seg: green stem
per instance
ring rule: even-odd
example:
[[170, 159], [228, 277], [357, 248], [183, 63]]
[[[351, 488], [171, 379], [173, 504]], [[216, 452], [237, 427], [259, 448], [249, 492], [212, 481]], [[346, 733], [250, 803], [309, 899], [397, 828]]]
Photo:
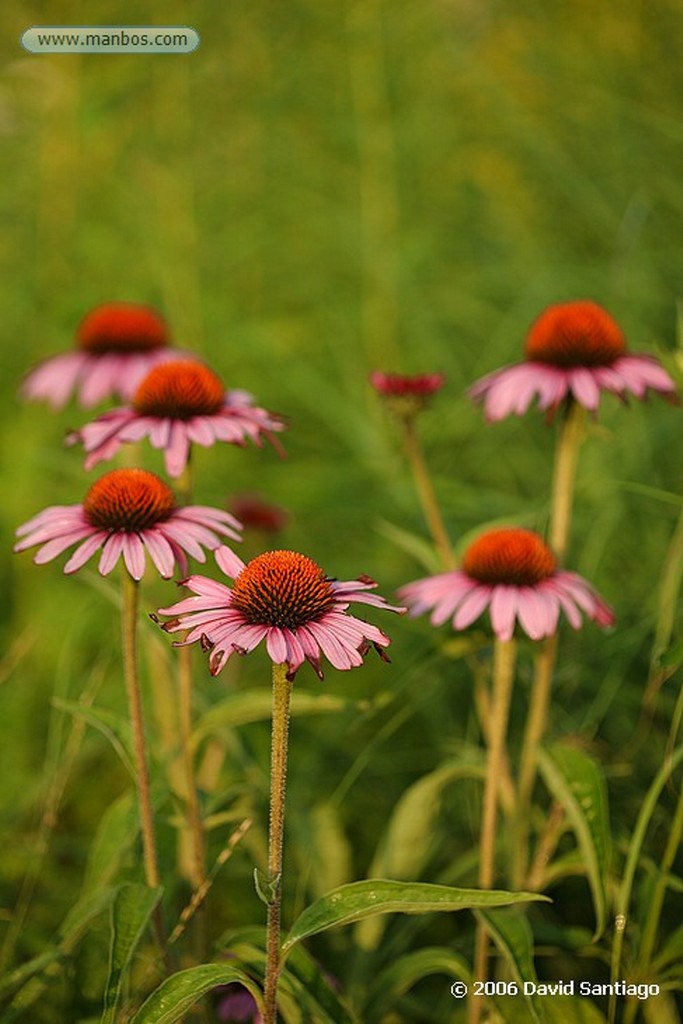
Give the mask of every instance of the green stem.
[[[668, 876], [671, 869], [683, 836], [683, 790], [681, 790], [679, 797], [676, 811], [667, 842], [653, 893], [649, 904], [648, 913], [639, 950], [638, 961], [641, 972], [646, 976], [653, 954], [658, 933], [658, 927], [667, 887]], [[629, 1018], [628, 1011], [626, 1017], [627, 1022]]]
[[449, 538], [445, 528], [438, 503], [416, 430], [414, 415], [400, 416], [403, 432], [405, 449], [411, 468], [415, 485], [426, 521], [444, 567], [448, 570], [455, 568], [455, 561]]
[[[143, 851], [143, 859], [146, 883], [151, 889], [159, 889], [160, 883], [147, 753], [137, 653], [138, 586], [124, 566], [122, 584], [122, 634], [124, 673], [133, 737], [136, 772], [136, 782]], [[167, 950], [166, 937], [160, 905], [158, 905], [153, 917], [154, 929], [161, 953], [167, 963]]]
[[[557, 634], [547, 638], [538, 651], [535, 661], [535, 671], [520, 758], [517, 808], [518, 812], [513, 860], [512, 882], [515, 887], [521, 888], [528, 868], [531, 798], [536, 777], [538, 749], [545, 732], [557, 651]], [[561, 566], [564, 562], [568, 546], [574, 495], [577, 462], [584, 429], [584, 408], [569, 398], [557, 442], [552, 480], [549, 531], [549, 544]]]
[[[497, 811], [500, 776], [505, 762], [505, 743], [516, 661], [516, 644], [514, 639], [504, 641], [496, 638], [494, 648], [491, 712], [488, 739], [488, 754], [483, 803], [480, 847], [479, 885], [483, 889], [492, 889], [495, 877], [495, 856]], [[487, 981], [488, 936], [483, 926], [479, 924], [476, 931], [473, 981]], [[469, 1005], [469, 1024], [477, 1024], [481, 1011], [481, 1001], [479, 997], [472, 996]]]
[[[192, 852], [190, 878], [195, 892], [201, 891], [206, 882], [206, 844], [195, 773], [194, 755], [191, 741], [193, 730], [193, 679], [191, 646], [179, 648], [178, 655], [179, 717], [180, 738], [185, 779], [187, 824], [189, 829]], [[193, 488], [191, 454], [190, 450], [185, 468], [176, 483], [176, 491], [182, 504], [187, 506], [191, 502]]]
[[279, 971], [279, 950], [280, 936], [282, 857], [283, 847], [289, 713], [292, 684], [287, 678], [287, 664], [274, 665], [272, 677], [273, 691], [272, 719], [270, 802], [268, 865], [269, 895], [267, 917], [266, 962], [264, 996], [264, 1024], [277, 1024], [277, 987]]
[[549, 543], [560, 565], [564, 563], [568, 544], [575, 485], [576, 470], [578, 455], [584, 432], [584, 408], [570, 399], [560, 431], [557, 443], [552, 483], [549, 531]]

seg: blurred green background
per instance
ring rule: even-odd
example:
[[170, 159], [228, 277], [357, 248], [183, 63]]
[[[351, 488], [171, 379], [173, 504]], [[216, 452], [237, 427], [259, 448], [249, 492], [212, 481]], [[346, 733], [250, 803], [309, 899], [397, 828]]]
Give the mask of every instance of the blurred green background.
[[[221, 447], [198, 453], [196, 492], [202, 503], [224, 503], [234, 493], [253, 490], [288, 510], [290, 522], [277, 544], [303, 550], [340, 579], [370, 573], [386, 595], [426, 569], [392, 539], [390, 526], [427, 537], [394, 426], [366, 381], [371, 369], [446, 373], [448, 381], [419, 425], [453, 539], [496, 517], [544, 529], [554, 433], [536, 413], [488, 427], [463, 394], [474, 378], [520, 357], [525, 330], [547, 303], [586, 296], [603, 303], [623, 325], [633, 350], [657, 353], [674, 368], [683, 250], [681, 8], [675, 0], [559, 0], [544, 6], [533, 0], [338, 0], [182, 2], [8, 3], [2, 5], [0, 244], [2, 501], [0, 715], [0, 811], [5, 909], [33, 852], [48, 770], [62, 761], [69, 724], [49, 703], [54, 694], [77, 699], [95, 669], [104, 673], [98, 704], [122, 708], [116, 617], [93, 568], [73, 578], [10, 553], [13, 529], [46, 505], [80, 501], [89, 484], [78, 450], [62, 448], [63, 433], [88, 417], [74, 405], [58, 415], [15, 399], [21, 374], [38, 360], [71, 347], [77, 321], [94, 304], [113, 299], [149, 302], [167, 315], [176, 343], [206, 357], [230, 386], [242, 387], [290, 420], [286, 462], [271, 452]], [[658, 740], [639, 754], [637, 767], [619, 758], [636, 725], [649, 664], [658, 582], [681, 502], [680, 413], [658, 400], [625, 408], [607, 397], [580, 462], [571, 562], [617, 607], [618, 632], [606, 638], [592, 627], [564, 638], [551, 731], [558, 735], [578, 731], [596, 744], [611, 773], [617, 832], [627, 833], [639, 795], [656, 769], [674, 701], [667, 689], [661, 697]], [[381, 621], [394, 638], [392, 667], [371, 659], [359, 673], [328, 673], [323, 689], [338, 695], [388, 694], [381, 710], [295, 723], [292, 759], [292, 824], [304, 840], [314, 779], [319, 802], [351, 771], [342, 820], [354, 850], [352, 877], [363, 877], [381, 824], [407, 783], [437, 765], [450, 746], [476, 736], [467, 668], [443, 652], [426, 622]], [[31, 913], [27, 948], [39, 948], [77, 889], [89, 840], [105, 806], [127, 783], [104, 739], [89, 730], [66, 789], [63, 809]], [[189, 24], [202, 36], [199, 50], [184, 56], [31, 55], [20, 49], [19, 36], [28, 25]], [[241, 754], [264, 786], [267, 733], [260, 725], [247, 732]], [[234, 670], [239, 682], [269, 684], [267, 659], [260, 652]], [[200, 703], [208, 706], [232, 679], [209, 680], [198, 657]], [[145, 599], [150, 609], [174, 599], [168, 585], [149, 580]], [[523, 712], [529, 659], [526, 654], [515, 714]], [[303, 669], [296, 687], [319, 688], [313, 674]], [[149, 469], [162, 463], [148, 450]]]

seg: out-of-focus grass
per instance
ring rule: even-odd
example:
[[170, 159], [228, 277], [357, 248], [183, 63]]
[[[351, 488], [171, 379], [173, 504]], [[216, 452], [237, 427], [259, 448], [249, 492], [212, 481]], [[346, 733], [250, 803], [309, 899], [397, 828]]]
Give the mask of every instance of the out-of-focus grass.
[[[0, 253], [2, 472], [0, 594], [5, 673], [0, 677], [0, 736], [3, 906], [10, 908], [40, 813], [51, 698], [57, 691], [77, 700], [95, 658], [109, 665], [100, 698], [104, 706], [122, 707], [115, 616], [86, 573], [67, 580], [57, 564], [39, 568], [8, 552], [14, 527], [48, 504], [78, 502], [89, 484], [77, 451], [60, 448], [64, 430], [86, 419], [75, 406], [57, 415], [16, 402], [20, 374], [36, 361], [70, 346], [76, 322], [91, 305], [114, 298], [148, 301], [165, 311], [177, 342], [202, 354], [233, 384], [290, 418], [286, 463], [272, 453], [221, 448], [197, 454], [197, 493], [205, 503], [221, 503], [237, 491], [257, 490], [292, 513], [281, 543], [305, 550], [341, 579], [370, 572], [386, 594], [423, 570], [379, 529], [380, 519], [425, 534], [393, 430], [366, 383], [369, 370], [445, 371], [449, 381], [420, 427], [453, 538], [489, 519], [504, 517], [544, 527], [553, 435], [535, 414], [488, 428], [462, 395], [474, 378], [518, 357], [529, 321], [549, 302], [588, 295], [605, 304], [624, 325], [633, 348], [669, 353], [675, 343], [675, 308], [682, 269], [682, 69], [673, 40], [681, 14], [673, 0], [601, 4], [565, 0], [540, 8], [536, 2], [390, 3], [385, 0], [199, 3], [167, 2], [162, 21], [196, 27], [202, 46], [189, 56], [34, 56], [15, 42], [29, 23], [92, 23], [92, 7], [48, 2], [41, 5], [6, 4], [2, 11]], [[571, 560], [618, 608], [619, 634], [605, 638], [591, 628], [563, 638], [552, 727], [559, 734], [584, 727], [637, 794], [652, 776], [673, 698], [664, 690], [659, 735], [635, 768], [619, 763], [619, 750], [633, 732], [647, 675], [659, 572], [679, 508], [642, 487], [680, 493], [680, 414], [658, 401], [625, 409], [607, 398], [581, 459]], [[362, 771], [342, 811], [358, 875], [371, 860], [377, 827], [404, 788], [471, 731], [470, 679], [461, 662], [436, 659], [427, 623], [387, 623], [395, 642], [391, 668], [370, 659], [361, 673], [329, 674], [324, 687], [357, 696], [388, 690], [388, 706], [361, 719], [296, 721], [291, 778], [292, 830], [305, 838], [307, 801], [323, 803], [347, 772]], [[105, 742], [88, 733], [30, 918], [29, 950], [40, 948], [78, 887], [87, 845], [105, 804], [127, 784]], [[100, 24], [160, 22], [157, 4], [98, 3]], [[265, 768], [266, 732], [248, 727], [237, 762], [255, 779]], [[267, 683], [266, 660], [258, 654], [240, 667], [240, 684]], [[169, 601], [168, 585], [149, 582], [148, 607]], [[201, 702], [211, 703], [227, 684], [203, 677]], [[245, 895], [239, 904], [256, 920], [258, 905]], [[627, 831], [629, 796], [618, 799]], [[319, 685], [303, 670], [296, 686]], [[524, 710], [522, 682], [512, 719]], [[31, 644], [12, 658], [16, 638]]]

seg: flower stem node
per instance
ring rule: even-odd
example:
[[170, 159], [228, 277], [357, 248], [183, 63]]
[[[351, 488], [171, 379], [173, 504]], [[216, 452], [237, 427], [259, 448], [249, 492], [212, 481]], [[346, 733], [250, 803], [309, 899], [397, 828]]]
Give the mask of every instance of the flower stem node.
[[278, 873], [273, 879], [268, 879], [258, 868], [254, 868], [253, 874], [255, 889], [260, 900], [267, 906], [272, 905], [276, 899], [278, 892], [281, 879], [281, 873]]

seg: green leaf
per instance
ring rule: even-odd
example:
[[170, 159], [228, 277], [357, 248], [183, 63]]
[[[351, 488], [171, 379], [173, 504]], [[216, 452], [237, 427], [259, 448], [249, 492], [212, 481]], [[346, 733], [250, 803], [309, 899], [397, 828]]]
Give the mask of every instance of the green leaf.
[[668, 668], [678, 666], [683, 663], [683, 637], [670, 646], [661, 656], [659, 660], [660, 665]]
[[[399, 880], [408, 880], [420, 876], [435, 842], [436, 820], [440, 812], [443, 790], [451, 783], [459, 778], [482, 776], [483, 762], [478, 764], [459, 761], [449, 761], [436, 770], [424, 776], [409, 787], [400, 798], [392, 814], [369, 870], [370, 877], [388, 877]], [[376, 917], [361, 922], [356, 932], [357, 943], [365, 950], [375, 949], [379, 943], [384, 929], [384, 922]]]
[[539, 750], [539, 766], [549, 790], [565, 809], [582, 853], [593, 898], [596, 921], [595, 939], [602, 933], [607, 921], [606, 877], [611, 844], [606, 787], [601, 769], [583, 750], [563, 744], [557, 744], [547, 750]]
[[683, 965], [683, 925], [681, 925], [671, 934], [662, 946], [659, 953], [653, 962], [653, 971], [657, 973], [661, 972], [662, 968], [671, 964]]
[[32, 969], [21, 977], [21, 987], [14, 983], [9, 990], [19, 988], [12, 1002], [7, 1018], [8, 1022], [15, 1019], [17, 1012], [23, 1012], [41, 996], [50, 979], [58, 975], [66, 959], [72, 954], [93, 920], [103, 912], [113, 901], [117, 891], [116, 887], [93, 892], [79, 899], [65, 919], [60, 929], [57, 942], [53, 948], [23, 967]]
[[112, 937], [110, 951], [109, 974], [105, 992], [104, 1009], [100, 1024], [115, 1024], [118, 1004], [125, 972], [153, 911], [161, 898], [162, 891], [151, 889], [139, 883], [129, 883], [121, 886], [111, 909], [111, 919]]
[[126, 717], [108, 709], [85, 707], [80, 703], [59, 698], [53, 698], [52, 703], [56, 708], [83, 720], [104, 735], [118, 755], [131, 776], [135, 779], [135, 770], [133, 765], [132, 744], [132, 736], [130, 724]]
[[[191, 744], [194, 750], [204, 737], [224, 729], [270, 719], [272, 711], [272, 692], [268, 689], [261, 688], [234, 692], [212, 707], [200, 720], [191, 738]], [[337, 712], [349, 706], [349, 701], [330, 695], [295, 690], [292, 700], [291, 716]]]
[[250, 976], [235, 966], [224, 964], [205, 964], [181, 971], [166, 979], [150, 996], [131, 1020], [130, 1024], [174, 1024], [182, 1019], [185, 1013], [216, 986], [237, 981], [250, 991], [262, 1012], [262, 995], [258, 986]]
[[439, 572], [441, 568], [440, 559], [432, 543], [425, 538], [395, 525], [388, 521], [381, 518], [377, 520], [377, 532], [389, 540], [399, 549], [410, 555], [431, 574]]
[[342, 826], [336, 805], [330, 802], [316, 804], [308, 817], [308, 826], [306, 837], [310, 875], [309, 884], [314, 895], [319, 896], [334, 888], [347, 883], [353, 878], [351, 846]]
[[471, 973], [468, 963], [447, 948], [432, 947], [418, 950], [402, 956], [381, 973], [371, 987], [369, 997], [363, 1009], [365, 1020], [378, 1020], [395, 1005], [396, 1000], [405, 994], [412, 986], [425, 977], [435, 974], [443, 974], [450, 978], [461, 980], [470, 983]]
[[531, 990], [528, 995], [523, 992], [525, 982], [536, 983], [537, 979], [533, 958], [534, 941], [532, 932], [527, 919], [514, 908], [501, 908], [501, 909], [476, 911], [475, 915], [481, 921], [507, 962], [527, 1004], [527, 1010], [531, 1020], [538, 1023], [544, 1021], [544, 1014], [538, 998]]
[[443, 790], [457, 779], [482, 777], [483, 761], [469, 763], [461, 761], [450, 761], [416, 781], [404, 792], [395, 807], [379, 849], [374, 858], [369, 870], [371, 876], [407, 880], [415, 877], [423, 869], [433, 845], [436, 820], [440, 812]]
[[57, 946], [33, 958], [12, 971], [0, 980], [0, 999], [4, 999], [17, 990], [22, 988], [31, 978], [43, 971], [63, 956], [61, 950]]
[[317, 900], [303, 911], [294, 924], [282, 948], [283, 955], [302, 939], [332, 927], [351, 923], [376, 914], [391, 913], [419, 914], [438, 911], [448, 912], [548, 899], [537, 894], [455, 888], [427, 883], [415, 883], [381, 879], [371, 879], [339, 887]]
[[135, 841], [138, 833], [138, 817], [134, 792], [130, 791], [125, 793], [108, 807], [101, 819], [90, 847], [83, 885], [84, 894], [98, 887], [100, 888], [113, 880], [120, 866], [123, 855], [129, 850]]

